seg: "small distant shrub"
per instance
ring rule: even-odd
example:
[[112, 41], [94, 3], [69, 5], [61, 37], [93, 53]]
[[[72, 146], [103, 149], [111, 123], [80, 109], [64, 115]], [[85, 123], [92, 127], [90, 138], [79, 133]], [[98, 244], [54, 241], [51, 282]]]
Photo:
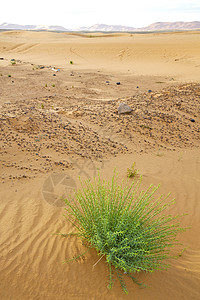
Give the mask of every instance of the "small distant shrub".
[[55, 84], [52, 84], [52, 87], [55, 87]]
[[12, 61], [11, 63], [12, 65], [16, 65], [16, 61]]
[[47, 87], [47, 84], [45, 84], [45, 87]]
[[127, 176], [128, 178], [132, 178], [136, 177], [136, 176], [138, 173], [138, 171], [135, 167], [135, 161], [132, 166], [130, 167], [132, 168], [128, 168], [127, 171]]
[[[93, 181], [89, 180], [81, 183], [81, 189], [75, 193], [75, 199], [66, 199], [66, 218], [77, 229], [76, 233], [61, 234], [64, 236], [76, 236], [82, 239], [84, 245], [89, 248], [95, 248], [100, 257], [93, 267], [97, 265], [100, 260], [104, 258], [109, 270], [108, 288], [112, 288], [115, 275], [117, 277], [124, 292], [128, 293], [124, 278], [126, 276], [130, 277], [136, 284], [143, 285], [135, 278], [135, 274], [143, 271], [152, 272], [158, 270], [166, 269], [170, 266], [164, 262], [165, 260], [175, 256], [170, 255], [170, 249], [177, 244], [176, 235], [187, 228], [181, 228], [177, 221], [181, 216], [164, 215], [163, 213], [174, 201], [167, 202], [167, 198], [162, 195], [155, 200], [154, 195], [158, 188], [151, 186], [145, 191], [140, 191], [140, 181], [132, 183], [131, 187], [123, 183], [118, 185], [115, 173], [110, 183], [99, 177]], [[77, 256], [67, 261], [79, 259], [84, 253]]]
[[44, 104], [41, 104], [41, 108], [44, 109]]
[[162, 157], [163, 155], [164, 157], [164, 153], [162, 153], [160, 148], [159, 148], [156, 154], [156, 156]]
[[70, 61], [70, 64], [74, 64], [73, 61]]
[[9, 77], [11, 77], [10, 73], [8, 76]]
[[143, 124], [139, 126], [143, 129], [149, 129], [151, 128], [147, 125]]

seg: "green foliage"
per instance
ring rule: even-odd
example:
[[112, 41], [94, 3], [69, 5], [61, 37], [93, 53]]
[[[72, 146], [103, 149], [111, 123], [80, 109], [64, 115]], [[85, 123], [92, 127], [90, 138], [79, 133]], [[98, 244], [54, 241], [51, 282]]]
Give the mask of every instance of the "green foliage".
[[[165, 260], [172, 257], [170, 249], [178, 244], [176, 237], [178, 233], [184, 230], [177, 221], [181, 216], [162, 215], [163, 213], [174, 201], [167, 201], [169, 194], [166, 198], [162, 195], [155, 200], [154, 196], [158, 187], [151, 186], [145, 191], [141, 191], [140, 185], [141, 179], [130, 186], [126, 183], [117, 184], [117, 175], [113, 174], [111, 182], [107, 182], [99, 177], [92, 182], [89, 180], [81, 183], [81, 188], [76, 194], [74, 199], [66, 199], [66, 219], [70, 221], [75, 227], [77, 232], [72, 234], [81, 238], [83, 242], [87, 244], [89, 248], [95, 248], [97, 252], [101, 257], [94, 266], [103, 258], [104, 258], [108, 266], [109, 273], [108, 282], [108, 288], [112, 288], [114, 276], [118, 279], [124, 292], [127, 293], [127, 288], [124, 279], [125, 276], [129, 276], [136, 284], [143, 285], [137, 281], [133, 274], [141, 271], [150, 272], [169, 268]], [[70, 232], [67, 236], [71, 236]]]
[[55, 84], [52, 84], [52, 87], [55, 87]]
[[8, 73], [8, 77], [11, 77], [10, 73], [9, 75]]
[[41, 108], [44, 109], [44, 104], [41, 104]]
[[73, 61], [70, 61], [70, 64], [74, 64]]
[[139, 126], [143, 129], [149, 129], [151, 128], [147, 125], [143, 124]]
[[127, 169], [127, 176], [128, 178], [132, 178], [136, 177], [137, 173], [138, 175], [138, 171], [139, 170], [135, 169], [135, 161], [132, 166], [132, 167]]
[[47, 84], [45, 84], [45, 87], [47, 87]]
[[16, 61], [12, 61], [11, 64], [12, 65], [16, 65]]

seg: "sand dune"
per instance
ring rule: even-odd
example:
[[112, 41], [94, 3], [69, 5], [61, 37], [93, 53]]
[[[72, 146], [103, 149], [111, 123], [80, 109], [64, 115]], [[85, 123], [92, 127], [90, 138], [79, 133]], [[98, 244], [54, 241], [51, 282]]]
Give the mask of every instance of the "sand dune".
[[[200, 185], [200, 107], [199, 103], [200, 89], [199, 71], [200, 65], [200, 34], [194, 32], [166, 34], [141, 34], [137, 35], [123, 34], [83, 34], [65, 33], [11, 31], [0, 33], [0, 211], [0, 299], [5, 300], [59, 300], [72, 299], [76, 300], [153, 299], [199, 299], [200, 291], [200, 246], [199, 233], [200, 211], [199, 203]], [[160, 193], [167, 194], [171, 191], [171, 198], [176, 198], [176, 204], [168, 211], [173, 215], [186, 213], [182, 221], [182, 226], [192, 226], [178, 238], [183, 245], [176, 248], [179, 258], [170, 261], [171, 269], [151, 274], [140, 273], [138, 278], [150, 287], [142, 290], [127, 279], [129, 295], [124, 295], [117, 280], [112, 290], [106, 289], [108, 270], [103, 259], [93, 268], [98, 259], [96, 252], [91, 250], [78, 260], [65, 264], [61, 262], [86, 251], [78, 238], [67, 238], [56, 233], [67, 233], [75, 228], [63, 217], [64, 209], [63, 202], [59, 197], [71, 195], [80, 185], [78, 177], [86, 178], [96, 176], [98, 169], [107, 180], [112, 176], [114, 168], [118, 170], [119, 180], [127, 179], [127, 170], [134, 162], [143, 178], [143, 187], [161, 184]], [[121, 102], [127, 103], [132, 109], [132, 113], [118, 116], [117, 109]]]
[[[63, 209], [50, 206], [42, 196], [44, 177], [36, 180], [21, 184], [17, 183], [7, 193], [1, 192], [1, 244], [0, 248], [1, 256], [1, 299], [40, 299], [124, 299], [128, 297], [123, 295], [117, 282], [112, 291], [106, 289], [107, 268], [102, 260], [92, 271], [93, 264], [98, 260], [95, 251], [88, 252], [81, 261], [62, 265], [62, 261], [83, 252], [84, 248], [76, 238], [67, 239], [60, 236], [51, 235], [58, 230], [65, 233], [72, 229], [62, 216]], [[187, 249], [179, 259], [171, 262], [172, 266], [169, 270], [149, 275], [142, 274], [138, 277], [151, 287], [141, 290], [130, 282], [128, 283], [129, 295], [130, 299], [171, 299], [198, 299], [199, 291], [199, 258], [200, 258], [198, 233], [199, 225], [199, 206], [198, 197], [200, 190], [199, 180], [200, 164], [198, 151], [185, 151], [181, 153], [163, 153], [163, 156], [152, 155], [151, 157], [147, 154], [142, 156], [136, 155], [129, 155], [126, 159], [123, 157], [109, 160], [102, 172], [108, 177], [112, 175], [111, 169], [116, 166], [122, 178], [126, 177], [126, 167], [130, 167], [133, 161], [137, 161], [137, 166], [144, 178], [144, 185], [161, 183], [161, 191], [165, 193], [172, 192], [172, 196], [176, 196], [176, 204], [173, 210], [173, 214], [188, 212], [188, 216], [184, 217], [183, 226], [193, 226], [188, 232], [181, 235], [180, 240]], [[77, 169], [69, 173], [72, 177], [76, 175]]]
[[105, 71], [126, 72], [137, 75], [151, 75], [174, 76], [181, 80], [199, 80], [200, 56], [200, 32], [153, 34], [114, 34], [107, 36], [104, 34], [96, 34], [56, 33], [44, 32], [40, 33], [34, 32], [11, 32], [1, 32], [0, 37], [0, 51], [3, 51], [9, 59], [14, 53], [16, 58], [32, 58], [32, 62], [44, 64], [56, 64], [61, 67], [67, 67], [70, 60], [74, 61], [75, 67], [81, 69], [94, 69], [99, 68]]

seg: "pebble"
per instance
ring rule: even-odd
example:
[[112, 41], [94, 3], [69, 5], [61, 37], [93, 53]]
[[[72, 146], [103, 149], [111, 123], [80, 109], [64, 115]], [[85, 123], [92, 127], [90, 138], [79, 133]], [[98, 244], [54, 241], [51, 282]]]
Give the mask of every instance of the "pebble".
[[124, 114], [131, 113], [132, 112], [132, 108], [130, 108], [127, 104], [123, 103], [120, 103], [118, 109], [118, 114], [121, 115], [119, 114]]

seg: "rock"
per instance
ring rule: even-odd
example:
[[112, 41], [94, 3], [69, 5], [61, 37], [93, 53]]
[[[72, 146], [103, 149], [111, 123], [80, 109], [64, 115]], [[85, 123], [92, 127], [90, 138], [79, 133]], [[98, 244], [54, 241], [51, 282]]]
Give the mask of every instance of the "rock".
[[120, 82], [116, 82], [116, 85], [120, 85]]
[[127, 114], [132, 112], [132, 108], [130, 108], [127, 104], [123, 103], [120, 103], [118, 108], [118, 112], [119, 116], [121, 114]]
[[150, 89], [149, 88], [148, 93], [151, 93], [153, 91]]
[[192, 117], [190, 120], [191, 122], [195, 122], [195, 121]]

